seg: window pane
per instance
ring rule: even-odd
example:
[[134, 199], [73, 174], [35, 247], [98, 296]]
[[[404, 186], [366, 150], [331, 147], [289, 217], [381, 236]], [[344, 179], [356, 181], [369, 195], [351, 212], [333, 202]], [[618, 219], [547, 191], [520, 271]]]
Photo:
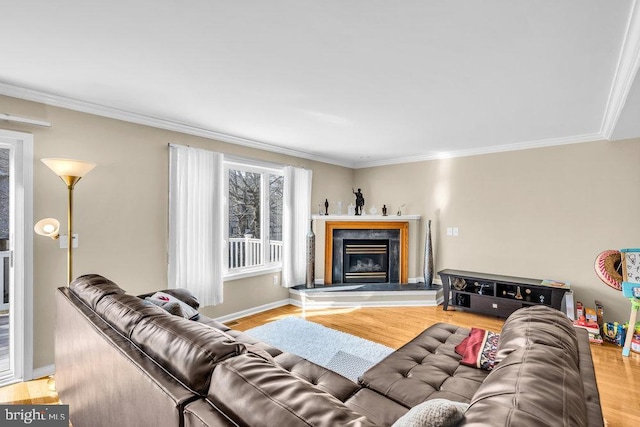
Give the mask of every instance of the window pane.
[[229, 268], [236, 268], [253, 266], [262, 264], [261, 223], [261, 211], [260, 207], [261, 193], [261, 174], [258, 173], [229, 169], [229, 178]]
[[281, 261], [282, 253], [282, 227], [283, 205], [283, 191], [284, 177], [276, 175], [269, 175], [269, 258], [269, 262], [277, 262]]

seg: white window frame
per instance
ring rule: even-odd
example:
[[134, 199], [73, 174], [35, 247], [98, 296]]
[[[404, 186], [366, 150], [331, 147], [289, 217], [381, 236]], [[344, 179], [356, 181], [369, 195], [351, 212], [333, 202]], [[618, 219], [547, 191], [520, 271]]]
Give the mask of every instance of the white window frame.
[[[273, 262], [269, 262], [270, 219], [269, 216], [269, 188], [268, 175], [275, 175], [284, 176], [284, 169], [258, 161], [230, 159], [225, 156], [224, 165], [224, 216], [225, 238], [224, 252], [225, 250], [224, 277], [225, 281], [233, 280], [281, 271], [282, 269], [282, 261]], [[229, 184], [229, 171], [230, 169], [261, 174], [260, 214], [261, 220], [260, 224], [262, 245], [262, 264], [254, 266], [242, 267], [230, 269], [228, 260], [229, 256], [229, 208], [228, 204]]]

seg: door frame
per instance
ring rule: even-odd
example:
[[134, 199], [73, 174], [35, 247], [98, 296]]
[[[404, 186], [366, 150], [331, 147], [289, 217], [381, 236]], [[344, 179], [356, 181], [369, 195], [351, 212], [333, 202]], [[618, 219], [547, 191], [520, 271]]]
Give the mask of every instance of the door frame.
[[12, 163], [14, 167], [11, 187], [13, 206], [10, 213], [10, 250], [13, 263], [13, 278], [10, 289], [10, 334], [11, 369], [0, 377], [0, 386], [14, 382], [32, 379], [33, 373], [33, 157], [33, 135], [28, 133], [0, 129], [0, 141], [7, 143], [12, 146]]

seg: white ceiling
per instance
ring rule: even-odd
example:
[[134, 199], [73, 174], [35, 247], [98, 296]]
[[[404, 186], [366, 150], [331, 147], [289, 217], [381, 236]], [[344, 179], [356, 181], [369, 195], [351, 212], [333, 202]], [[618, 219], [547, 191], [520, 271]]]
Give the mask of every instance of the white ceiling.
[[286, 153], [354, 167], [603, 139], [640, 137], [640, 5], [634, 0], [396, 0], [235, 0], [152, 0], [89, 2], [85, 0], [0, 0], [0, 93]]

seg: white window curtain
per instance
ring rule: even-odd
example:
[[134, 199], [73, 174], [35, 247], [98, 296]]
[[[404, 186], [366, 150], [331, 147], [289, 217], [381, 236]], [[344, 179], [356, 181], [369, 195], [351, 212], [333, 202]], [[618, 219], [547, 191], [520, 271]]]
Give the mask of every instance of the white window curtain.
[[222, 154], [206, 150], [177, 145], [170, 145], [169, 229], [169, 253], [168, 288], [188, 288], [197, 298], [202, 306], [215, 305], [223, 302], [223, 260], [224, 248], [223, 225], [224, 216], [223, 211], [224, 171]]
[[312, 181], [312, 170], [287, 166], [284, 170], [283, 215], [283, 249], [282, 272], [282, 286], [290, 287], [306, 283], [306, 236], [310, 226], [311, 185]]

